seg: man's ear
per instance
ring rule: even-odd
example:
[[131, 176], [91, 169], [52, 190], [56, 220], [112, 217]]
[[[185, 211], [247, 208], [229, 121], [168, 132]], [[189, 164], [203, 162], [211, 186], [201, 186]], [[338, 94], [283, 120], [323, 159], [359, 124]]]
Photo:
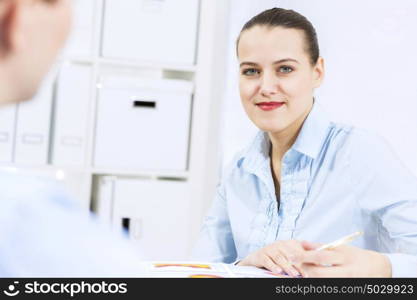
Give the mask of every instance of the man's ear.
[[321, 57], [319, 57], [317, 61], [315, 66], [313, 68], [313, 73], [314, 71], [313, 78], [314, 82], [313, 84], [314, 88], [316, 88], [320, 86], [324, 78], [325, 72], [324, 63], [324, 59]]
[[8, 55], [15, 50], [22, 47], [23, 40], [22, 35], [20, 30], [19, 17], [21, 5], [21, 1], [9, 0], [2, 0], [0, 3], [0, 57], [4, 57]]

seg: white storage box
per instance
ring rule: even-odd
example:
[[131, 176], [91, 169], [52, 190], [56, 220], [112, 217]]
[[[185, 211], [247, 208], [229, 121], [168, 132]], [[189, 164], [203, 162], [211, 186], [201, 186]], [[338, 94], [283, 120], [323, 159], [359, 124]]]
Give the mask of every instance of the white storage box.
[[102, 81], [102, 87], [99, 92], [96, 131], [94, 165], [98, 167], [106, 167], [129, 170], [159, 170], [182, 171], [186, 170], [187, 166], [192, 87], [190, 82], [178, 80], [151, 80], [120, 78], [107, 78]]
[[105, 3], [103, 44], [102, 53], [103, 57], [131, 59], [150, 62], [173, 63], [190, 65], [194, 64], [198, 22], [199, 0], [107, 0]]
[[186, 258], [189, 247], [189, 204], [188, 187], [187, 182], [181, 181], [125, 179], [118, 179], [114, 181], [113, 198], [113, 224], [116, 228], [123, 227], [127, 230], [132, 241], [136, 242], [141, 252], [145, 254], [148, 259], [169, 260], [177, 260]]

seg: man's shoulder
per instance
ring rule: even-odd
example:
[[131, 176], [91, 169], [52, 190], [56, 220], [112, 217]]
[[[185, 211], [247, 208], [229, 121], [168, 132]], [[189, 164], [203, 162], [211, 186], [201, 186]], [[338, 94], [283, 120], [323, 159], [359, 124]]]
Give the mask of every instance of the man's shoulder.
[[39, 201], [46, 202], [54, 202], [61, 205], [70, 206], [74, 205], [76, 202], [70, 197], [68, 192], [62, 184], [54, 180], [39, 176], [33, 176], [4, 171], [0, 171], [0, 196], [3, 206], [8, 202], [20, 203], [37, 201], [40, 205]]

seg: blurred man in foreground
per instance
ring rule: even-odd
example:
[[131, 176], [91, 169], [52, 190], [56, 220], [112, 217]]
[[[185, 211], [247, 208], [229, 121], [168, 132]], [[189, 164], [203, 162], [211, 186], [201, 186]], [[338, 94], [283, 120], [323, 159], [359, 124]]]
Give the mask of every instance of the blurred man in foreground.
[[[86, 213], [56, 185], [37, 179], [33, 179], [0, 172], [0, 277], [132, 277], [141, 276], [140, 256], [128, 245], [127, 239], [123, 236], [110, 232], [108, 228], [96, 221], [93, 216]], [[68, 36], [71, 22], [71, 0], [0, 0], [0, 109], [7, 104], [32, 99]]]

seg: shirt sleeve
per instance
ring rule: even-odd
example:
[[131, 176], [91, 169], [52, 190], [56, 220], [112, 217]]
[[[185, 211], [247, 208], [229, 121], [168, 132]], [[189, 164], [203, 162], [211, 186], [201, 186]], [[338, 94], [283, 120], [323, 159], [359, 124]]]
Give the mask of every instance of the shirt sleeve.
[[391, 263], [392, 269], [392, 277], [417, 277], [417, 273], [416, 269], [417, 265], [417, 259], [416, 255], [410, 255], [399, 253], [386, 253], [385, 255], [388, 257]]
[[193, 250], [192, 259], [199, 260], [214, 262], [233, 263], [236, 259], [237, 255], [229, 218], [227, 207], [227, 201], [224, 193], [224, 189], [222, 185], [217, 187], [216, 195], [211, 207], [206, 217], [201, 230], [200, 235]]
[[36, 180], [28, 180], [20, 177], [9, 179], [0, 176], [0, 188], [3, 192], [1, 198], [0, 223], [0, 277], [140, 277], [146, 274], [141, 262], [142, 256], [128, 244], [127, 238], [119, 232], [112, 232], [110, 228], [83, 209], [58, 186]]
[[378, 222], [378, 232], [379, 250], [387, 255], [391, 263], [393, 277], [417, 277], [417, 179], [395, 154], [385, 140], [377, 135], [363, 134], [356, 146], [356, 154], [351, 157], [351, 165], [353, 166], [352, 179], [357, 195], [358, 202], [364, 212], [373, 216]]

